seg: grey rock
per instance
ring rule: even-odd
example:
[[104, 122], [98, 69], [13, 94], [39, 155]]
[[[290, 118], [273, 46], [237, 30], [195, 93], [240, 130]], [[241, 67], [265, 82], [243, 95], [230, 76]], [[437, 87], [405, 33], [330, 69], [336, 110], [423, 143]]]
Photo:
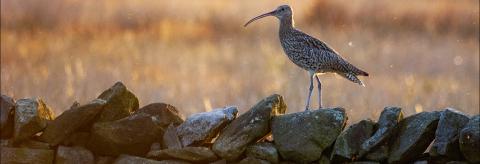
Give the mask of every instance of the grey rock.
[[47, 142], [54, 146], [59, 144], [77, 130], [83, 126], [93, 123], [92, 122], [95, 118], [103, 109], [107, 101], [101, 99], [97, 99], [85, 105], [79, 106], [71, 106], [74, 107], [64, 112], [54, 120], [49, 123], [44, 131], [40, 137], [40, 140]]
[[159, 123], [161, 126], [166, 128], [168, 126], [172, 123], [176, 126], [177, 126], [184, 122], [181, 115], [175, 107], [169, 104], [161, 103], [152, 103], [141, 108], [134, 112], [137, 113], [145, 113], [151, 115], [157, 116], [159, 121]]
[[301, 163], [307, 163], [315, 161], [321, 157], [322, 153], [327, 147], [331, 146], [346, 124], [347, 119], [344, 108], [330, 108], [326, 109], [312, 110], [301, 112], [282, 115], [274, 117], [272, 124], [272, 131], [275, 145], [283, 159]]
[[139, 108], [139, 103], [137, 97], [126, 88], [121, 82], [117, 82], [110, 88], [106, 90], [98, 96], [98, 98], [106, 101], [104, 108], [97, 119], [93, 122], [101, 122], [114, 121], [128, 116]]
[[248, 111], [240, 116], [225, 127], [216, 140], [213, 145], [212, 149], [215, 153], [221, 157], [230, 161], [234, 160], [240, 157], [243, 153], [248, 145], [257, 141], [262, 138], [270, 132], [270, 126], [271, 118], [274, 116], [285, 113], [286, 107], [282, 96], [275, 94], [262, 100], [254, 106]]
[[377, 146], [372, 150], [364, 156], [366, 160], [377, 161], [382, 162], [387, 160], [389, 155], [389, 147], [388, 142], [386, 142], [382, 144]]
[[260, 143], [256, 143], [247, 147], [246, 152], [246, 156], [249, 157], [253, 157], [259, 159], [265, 160], [270, 162], [271, 163], [278, 163], [279, 161], [278, 152], [274, 145], [272, 143], [264, 142], [258, 142]]
[[469, 120], [469, 117], [462, 113], [456, 110], [451, 108], [447, 108], [447, 109], [441, 112], [440, 117], [435, 135], [435, 139], [431, 148], [429, 152], [430, 156], [434, 157], [438, 157], [443, 156], [449, 158], [450, 160], [457, 159], [457, 160], [462, 158], [462, 154], [458, 151], [459, 149], [459, 134], [462, 128], [466, 125]]
[[220, 131], [229, 123], [234, 119], [235, 119], [238, 111], [236, 107], [226, 107], [224, 108], [216, 109], [210, 112], [206, 112], [194, 114], [186, 119], [183, 123], [176, 128], [177, 133], [183, 146], [197, 146], [210, 142], [213, 138], [217, 136]]
[[188, 162], [173, 160], [156, 161], [156, 160], [149, 159], [136, 156], [126, 155], [120, 155], [114, 162], [114, 164], [189, 164]]
[[31, 137], [42, 130], [47, 126], [47, 122], [54, 119], [54, 114], [48, 106], [40, 99], [20, 99], [16, 101], [15, 112], [14, 131], [13, 136], [14, 142], [18, 142], [27, 139]]
[[401, 163], [410, 162], [418, 157], [423, 153], [433, 140], [435, 136], [435, 131], [438, 123], [440, 112], [422, 112], [406, 118], [401, 121], [398, 126], [398, 133], [392, 146], [390, 149], [390, 152], [388, 160], [389, 163]]
[[158, 122], [160, 120], [155, 116], [144, 113], [138, 113], [122, 119], [110, 122], [105, 122], [95, 123], [92, 129], [91, 136], [87, 146], [91, 150], [96, 154], [105, 155], [110, 155], [114, 156], [122, 154], [143, 155], [148, 152], [152, 143], [158, 140], [159, 136], [163, 134], [163, 129]]
[[217, 157], [214, 152], [209, 149], [205, 147], [183, 147], [185, 148], [171, 149], [166, 149], [162, 150], [150, 151], [147, 155], [147, 157], [152, 158], [163, 160], [168, 159], [176, 159], [188, 161], [197, 163], [200, 162], [212, 162], [217, 160]]
[[0, 98], [0, 124], [1, 138], [4, 139], [12, 137], [14, 121], [14, 115], [15, 103], [13, 99], [7, 96], [2, 94]]
[[1, 150], [1, 156], [0, 163], [4, 164], [11, 163], [26, 163], [45, 164], [49, 164], [53, 163], [54, 154], [53, 150], [38, 149], [20, 148], [16, 148], [2, 147]]
[[177, 134], [177, 132], [176, 128], [173, 123], [167, 127], [163, 136], [163, 146], [166, 148], [181, 148], [183, 147], [181, 143]]
[[358, 155], [360, 151], [362, 143], [368, 139], [373, 134], [375, 126], [375, 122], [368, 120], [363, 120], [358, 123], [354, 124], [349, 127], [338, 136], [334, 145], [332, 156], [332, 161], [337, 162], [342, 161], [344, 162], [351, 161], [358, 158]]
[[464, 127], [460, 132], [459, 142], [460, 146], [460, 149], [464, 156], [469, 162], [474, 163], [480, 163], [480, 115], [473, 116], [470, 120]]
[[95, 162], [94, 156], [92, 152], [82, 147], [71, 147], [59, 146], [56, 153], [55, 162], [57, 164], [94, 164]]
[[265, 160], [259, 159], [252, 157], [247, 157], [243, 159], [239, 162], [237, 163], [240, 164], [269, 164], [271, 163]]
[[[388, 144], [387, 141], [394, 132], [395, 129], [398, 124], [403, 118], [403, 114], [400, 107], [385, 107], [380, 116], [377, 124], [378, 128], [373, 135], [362, 144], [360, 148], [359, 157], [363, 156], [367, 153], [371, 151], [375, 151], [376, 150], [371, 150], [380, 147], [380, 145], [383, 145], [383, 149], [375, 152], [379, 155], [378, 152], [383, 152], [382, 150], [385, 150], [385, 146], [389, 145]], [[387, 156], [388, 154], [388, 147], [386, 147], [387, 151]]]

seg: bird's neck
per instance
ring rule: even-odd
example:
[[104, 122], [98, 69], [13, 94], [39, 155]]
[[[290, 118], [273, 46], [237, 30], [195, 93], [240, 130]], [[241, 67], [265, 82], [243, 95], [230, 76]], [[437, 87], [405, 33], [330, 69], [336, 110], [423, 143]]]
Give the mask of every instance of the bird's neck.
[[281, 36], [283, 34], [281, 33], [286, 33], [294, 28], [294, 22], [292, 16], [287, 16], [287, 17], [280, 19], [280, 26], [279, 31]]

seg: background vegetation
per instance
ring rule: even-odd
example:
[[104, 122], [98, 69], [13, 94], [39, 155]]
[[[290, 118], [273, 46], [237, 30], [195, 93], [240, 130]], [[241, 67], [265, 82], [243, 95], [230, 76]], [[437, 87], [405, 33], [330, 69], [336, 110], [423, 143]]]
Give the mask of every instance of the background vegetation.
[[[384, 106], [392, 105], [401, 106], [407, 114], [453, 107], [470, 114], [479, 114], [479, 0], [427, 0], [417, 1], [355, 0], [245, 1], [205, 0], [190, 1], [110, 0], [97, 1], [93, 0], [1, 0], [1, 92], [16, 98], [41, 96], [58, 114], [69, 107], [73, 101], [86, 102], [94, 98], [117, 81], [122, 81], [139, 97], [141, 106], [154, 102], [167, 102], [177, 107], [187, 116], [193, 113], [227, 105], [238, 105], [241, 111], [245, 111], [260, 99], [274, 93], [282, 94], [287, 102], [289, 112], [303, 111], [308, 85], [307, 73], [293, 65], [283, 53], [277, 37], [278, 23], [273, 17], [258, 21], [246, 28], [242, 26], [250, 18], [273, 9], [282, 4], [290, 4], [294, 10], [295, 23], [298, 28], [326, 42], [344, 56], [347, 60], [370, 73], [370, 77], [361, 79], [367, 84], [364, 88], [334, 75], [323, 75], [323, 99], [325, 107], [342, 106], [347, 109], [351, 121], [368, 118], [377, 118]], [[315, 108], [317, 98], [312, 98]]]

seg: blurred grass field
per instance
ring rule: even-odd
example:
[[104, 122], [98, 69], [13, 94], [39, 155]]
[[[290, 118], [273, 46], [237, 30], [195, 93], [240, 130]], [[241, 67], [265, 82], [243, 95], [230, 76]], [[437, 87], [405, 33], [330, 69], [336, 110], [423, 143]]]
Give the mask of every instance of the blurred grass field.
[[[75, 101], [86, 102], [94, 98], [117, 81], [121, 81], [138, 96], [141, 106], [154, 102], [166, 102], [178, 107], [185, 116], [225, 105], [236, 105], [244, 112], [262, 98], [274, 93], [284, 95], [289, 113], [303, 110], [308, 86], [308, 74], [290, 62], [281, 49], [277, 35], [278, 21], [273, 17], [260, 20], [245, 29], [242, 25], [252, 17], [271, 10], [282, 4], [290, 4], [294, 10], [295, 25], [300, 29], [326, 42], [352, 63], [370, 73], [370, 77], [364, 78], [365, 88], [359, 86], [335, 75], [322, 75], [324, 107], [342, 106], [347, 109], [350, 122], [368, 118], [377, 119], [383, 107], [391, 105], [402, 107], [407, 115], [423, 111], [441, 110], [446, 107], [453, 107], [471, 115], [479, 113], [479, 0], [441, 0], [403, 1], [367, 0], [349, 1], [345, 0], [259, 1], [233, 1], [211, 0], [189, 1], [135, 1], [53, 0], [46, 2], [38, 0], [1, 0], [1, 92], [16, 98], [31, 97], [41, 97], [59, 114]], [[316, 91], [311, 103], [317, 107]]]

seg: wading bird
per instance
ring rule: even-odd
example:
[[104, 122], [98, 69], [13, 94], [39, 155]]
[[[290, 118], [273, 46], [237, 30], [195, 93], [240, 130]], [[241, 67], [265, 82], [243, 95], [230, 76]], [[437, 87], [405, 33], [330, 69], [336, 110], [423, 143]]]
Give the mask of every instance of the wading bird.
[[361, 80], [356, 77], [359, 76], [368, 76], [368, 73], [357, 68], [344, 59], [334, 50], [325, 43], [299, 30], [294, 27], [293, 12], [290, 6], [286, 5], [282, 5], [273, 11], [260, 15], [252, 19], [245, 24], [245, 27], [253, 21], [269, 16], [273, 16], [279, 19], [280, 23], [279, 32], [279, 39], [284, 51], [288, 57], [293, 63], [309, 72], [310, 79], [310, 83], [305, 111], [309, 109], [310, 100], [313, 89], [313, 78], [315, 77], [318, 84], [319, 100], [319, 108], [322, 108], [321, 93], [321, 83], [319, 78], [319, 74], [326, 73], [335, 73], [357, 84], [364, 86]]

